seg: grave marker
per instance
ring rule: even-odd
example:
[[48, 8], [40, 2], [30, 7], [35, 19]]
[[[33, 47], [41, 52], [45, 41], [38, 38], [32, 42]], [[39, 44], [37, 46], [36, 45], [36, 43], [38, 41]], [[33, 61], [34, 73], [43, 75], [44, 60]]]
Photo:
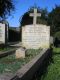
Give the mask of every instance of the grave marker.
[[20, 48], [16, 50], [15, 54], [17, 59], [20, 58], [25, 58], [25, 49], [21, 48]]
[[30, 13], [30, 16], [34, 16], [33, 21], [33, 25], [26, 25], [22, 27], [22, 46], [28, 49], [33, 48], [33, 49], [44, 48], [49, 48], [50, 46], [50, 26], [45, 25], [41, 24], [38, 25], [36, 22], [37, 22], [37, 17], [39, 16], [40, 18], [41, 14], [39, 13], [37, 13], [37, 9], [35, 7], [34, 9], [34, 13]]
[[37, 49], [41, 47], [42, 48], [49, 48], [50, 46], [50, 27], [45, 25], [35, 25], [37, 26], [31, 25], [27, 25], [23, 27], [22, 28], [22, 43], [23, 47], [27, 48], [28, 50], [30, 48]]
[[8, 39], [7, 34], [7, 25], [6, 27], [4, 23], [0, 23], [0, 44], [6, 44], [7, 42], [7, 37]]

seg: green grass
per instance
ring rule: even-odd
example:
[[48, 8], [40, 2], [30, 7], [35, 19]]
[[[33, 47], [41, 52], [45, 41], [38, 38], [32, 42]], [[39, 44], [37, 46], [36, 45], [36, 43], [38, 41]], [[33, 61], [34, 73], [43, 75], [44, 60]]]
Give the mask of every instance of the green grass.
[[53, 51], [55, 53], [60, 53], [60, 48], [55, 48], [54, 46]]
[[60, 80], [60, 48], [53, 48], [53, 60], [54, 62], [49, 65], [47, 70], [46, 74], [42, 76], [40, 80]]
[[8, 72], [14, 73], [20, 68], [32, 59], [38, 54], [40, 53], [41, 49], [36, 50], [34, 49], [30, 49], [26, 51], [26, 58], [22, 59], [23, 58], [19, 59], [16, 59], [15, 54], [11, 55], [8, 56], [0, 59], [0, 74], [2, 74]]
[[0, 48], [0, 51], [7, 51], [15, 48], [11, 47], [3, 47], [5, 48]]

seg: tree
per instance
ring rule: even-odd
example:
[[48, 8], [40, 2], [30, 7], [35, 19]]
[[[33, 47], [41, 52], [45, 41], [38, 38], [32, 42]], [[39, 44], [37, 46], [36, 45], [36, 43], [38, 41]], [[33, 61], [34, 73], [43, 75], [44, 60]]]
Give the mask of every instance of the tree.
[[4, 18], [8, 15], [10, 15], [11, 11], [15, 10], [14, 9], [13, 1], [11, 0], [0, 0], [0, 19], [3, 18]]
[[54, 34], [58, 31], [60, 31], [60, 6], [56, 6], [49, 14], [48, 17], [48, 23], [51, 27], [51, 33]]
[[[34, 7], [31, 7], [22, 17], [22, 19], [20, 19], [21, 26], [32, 24], [33, 24], [33, 17], [29, 17], [31, 16], [28, 14], [33, 13], [34, 9]], [[47, 20], [48, 16], [47, 18], [48, 14], [46, 13], [48, 13], [46, 9], [43, 9], [37, 8], [37, 13], [41, 13], [41, 17], [37, 17], [37, 24], [47, 24]]]
[[37, 18], [37, 22], [41, 24], [46, 24], [47, 25], [48, 13], [47, 9], [41, 9], [40, 11], [41, 13], [41, 17], [39, 18]]

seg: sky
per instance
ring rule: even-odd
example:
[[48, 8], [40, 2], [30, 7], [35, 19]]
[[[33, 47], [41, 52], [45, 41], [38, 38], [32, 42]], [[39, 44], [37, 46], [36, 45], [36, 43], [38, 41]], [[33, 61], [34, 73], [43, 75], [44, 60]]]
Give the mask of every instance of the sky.
[[47, 9], [49, 12], [52, 11], [53, 8], [55, 8], [55, 5], [60, 5], [60, 0], [13, 0], [14, 1], [15, 9], [16, 10], [11, 13], [11, 16], [8, 16], [7, 21], [9, 22], [9, 26], [14, 27], [19, 27], [20, 23], [19, 21], [24, 13], [28, 11], [28, 9], [36, 4], [36, 5], [42, 9], [48, 8]]

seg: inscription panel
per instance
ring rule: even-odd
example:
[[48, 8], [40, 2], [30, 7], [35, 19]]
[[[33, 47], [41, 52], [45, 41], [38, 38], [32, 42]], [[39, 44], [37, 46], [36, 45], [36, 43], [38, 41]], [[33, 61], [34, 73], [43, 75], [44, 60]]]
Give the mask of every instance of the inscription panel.
[[50, 45], [50, 39], [49, 41], [50, 37], [50, 27], [45, 25], [35, 25], [37, 26], [31, 25], [27, 25], [24, 27], [22, 27], [22, 45], [27, 48], [32, 48], [37, 49], [41, 47], [42, 48], [48, 48]]

